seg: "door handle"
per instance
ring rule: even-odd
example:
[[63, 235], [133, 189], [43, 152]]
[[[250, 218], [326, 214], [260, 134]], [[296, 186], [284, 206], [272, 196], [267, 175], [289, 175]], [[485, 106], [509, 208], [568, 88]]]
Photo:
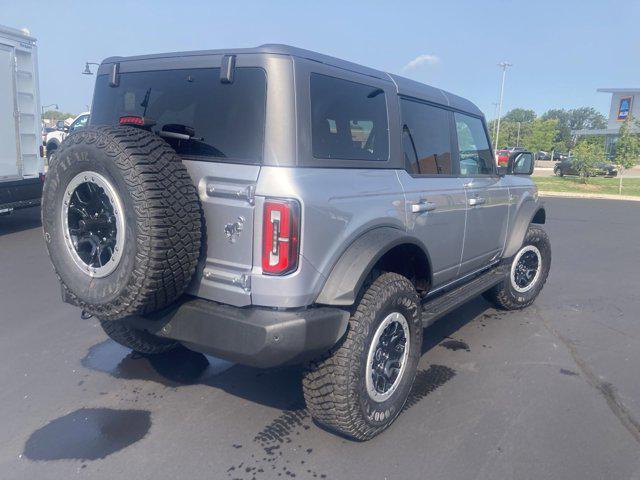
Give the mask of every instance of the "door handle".
[[427, 201], [426, 200], [422, 200], [419, 202], [411, 205], [411, 211], [412, 213], [416, 213], [427, 212], [435, 210], [437, 206], [436, 203]]
[[481, 205], [486, 203], [486, 199], [485, 198], [477, 197], [471, 197], [473, 198], [469, 198], [468, 203], [470, 206], [474, 206]]

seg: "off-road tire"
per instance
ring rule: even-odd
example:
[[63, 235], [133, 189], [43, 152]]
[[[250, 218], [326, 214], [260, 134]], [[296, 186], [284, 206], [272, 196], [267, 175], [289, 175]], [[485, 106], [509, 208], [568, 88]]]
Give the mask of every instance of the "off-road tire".
[[180, 344], [173, 340], [157, 337], [146, 331], [136, 329], [125, 322], [121, 321], [103, 321], [99, 321], [106, 334], [113, 340], [121, 345], [134, 351], [145, 354], [157, 354], [166, 352], [177, 348]]
[[[133, 314], [147, 314], [170, 305], [184, 292], [195, 271], [201, 245], [201, 210], [196, 190], [181, 159], [165, 141], [148, 131], [126, 126], [90, 126], [69, 135], [57, 150], [48, 171], [43, 191], [42, 212], [43, 231], [50, 258], [60, 282], [64, 299], [102, 320], [117, 320]], [[126, 226], [120, 261], [113, 272], [102, 278], [90, 278], [74, 261], [63, 238], [66, 232], [61, 217], [64, 192], [73, 177], [85, 171], [93, 171], [108, 179], [121, 199]]]
[[[303, 389], [307, 408], [315, 421], [331, 430], [360, 441], [371, 439], [389, 426], [402, 411], [412, 386], [421, 354], [422, 330], [420, 301], [414, 286], [407, 278], [395, 273], [383, 273], [367, 287], [350, 319], [348, 330], [341, 342], [322, 358], [310, 364], [303, 377]], [[393, 394], [385, 402], [378, 403], [371, 398], [366, 388], [365, 375], [368, 351], [376, 330], [386, 316], [392, 311], [398, 311], [404, 315], [409, 326], [410, 335], [408, 341], [410, 348], [405, 369]]]
[[547, 279], [549, 273], [551, 261], [551, 248], [549, 239], [547, 234], [543, 228], [537, 225], [532, 224], [528, 228], [522, 247], [519, 251], [529, 245], [535, 246], [539, 251], [541, 255], [540, 275], [533, 286], [529, 291], [523, 293], [516, 291], [511, 282], [511, 270], [512, 262], [516, 259], [517, 253], [506, 265], [508, 266], [507, 270], [506, 277], [503, 281], [483, 294], [484, 297], [498, 308], [505, 310], [515, 310], [525, 308], [533, 303], [542, 289]]

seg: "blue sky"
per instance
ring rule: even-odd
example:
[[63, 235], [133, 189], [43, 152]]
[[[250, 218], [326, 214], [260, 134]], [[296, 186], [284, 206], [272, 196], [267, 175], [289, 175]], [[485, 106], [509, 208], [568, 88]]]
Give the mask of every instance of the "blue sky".
[[500, 71], [496, 63], [506, 59], [514, 64], [507, 74], [504, 109], [516, 107], [532, 108], [540, 114], [548, 109], [593, 106], [604, 113], [608, 111], [609, 95], [595, 92], [598, 87], [640, 87], [640, 1], [595, 0], [463, 1], [369, 2], [353, 1], [224, 1], [63, 1], [0, 0], [0, 24], [29, 29], [39, 42], [41, 98], [43, 103], [58, 103], [63, 111], [80, 112], [90, 103], [95, 76], [80, 75], [85, 61], [99, 61], [108, 56], [215, 48], [255, 46], [264, 43], [286, 43], [332, 55], [379, 69], [400, 74], [456, 93], [472, 100], [491, 118], [498, 95]]

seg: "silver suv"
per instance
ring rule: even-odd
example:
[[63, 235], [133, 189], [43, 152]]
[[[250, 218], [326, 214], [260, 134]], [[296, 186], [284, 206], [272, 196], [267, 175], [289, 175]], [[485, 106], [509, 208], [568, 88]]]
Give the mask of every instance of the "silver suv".
[[534, 161], [530, 152], [513, 152], [506, 167], [497, 168], [482, 113], [474, 104], [455, 95], [410, 80], [312, 52], [281, 45], [265, 45], [257, 48], [108, 58], [99, 67], [89, 127], [70, 134], [59, 149], [44, 186], [43, 229], [52, 262], [60, 279], [64, 300], [97, 317], [107, 334], [120, 344], [149, 355], [182, 346], [257, 367], [304, 363], [303, 389], [309, 411], [320, 424], [356, 439], [367, 440], [389, 426], [401, 411], [412, 386], [421, 352], [423, 328], [470, 298], [482, 294], [503, 309], [519, 309], [531, 304], [542, 288], [549, 271], [551, 254], [548, 238], [538, 224], [545, 223], [545, 211], [529, 177]]

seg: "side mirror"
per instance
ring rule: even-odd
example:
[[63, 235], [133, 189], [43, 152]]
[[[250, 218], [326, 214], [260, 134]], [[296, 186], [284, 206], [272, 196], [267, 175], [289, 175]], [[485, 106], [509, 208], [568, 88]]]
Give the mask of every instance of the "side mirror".
[[533, 172], [535, 164], [532, 153], [525, 151], [511, 153], [509, 158], [508, 167], [509, 173], [516, 175], [531, 175]]
[[64, 131], [65, 127], [64, 121], [62, 120], [60, 120], [56, 122], [56, 130], [60, 131]]

